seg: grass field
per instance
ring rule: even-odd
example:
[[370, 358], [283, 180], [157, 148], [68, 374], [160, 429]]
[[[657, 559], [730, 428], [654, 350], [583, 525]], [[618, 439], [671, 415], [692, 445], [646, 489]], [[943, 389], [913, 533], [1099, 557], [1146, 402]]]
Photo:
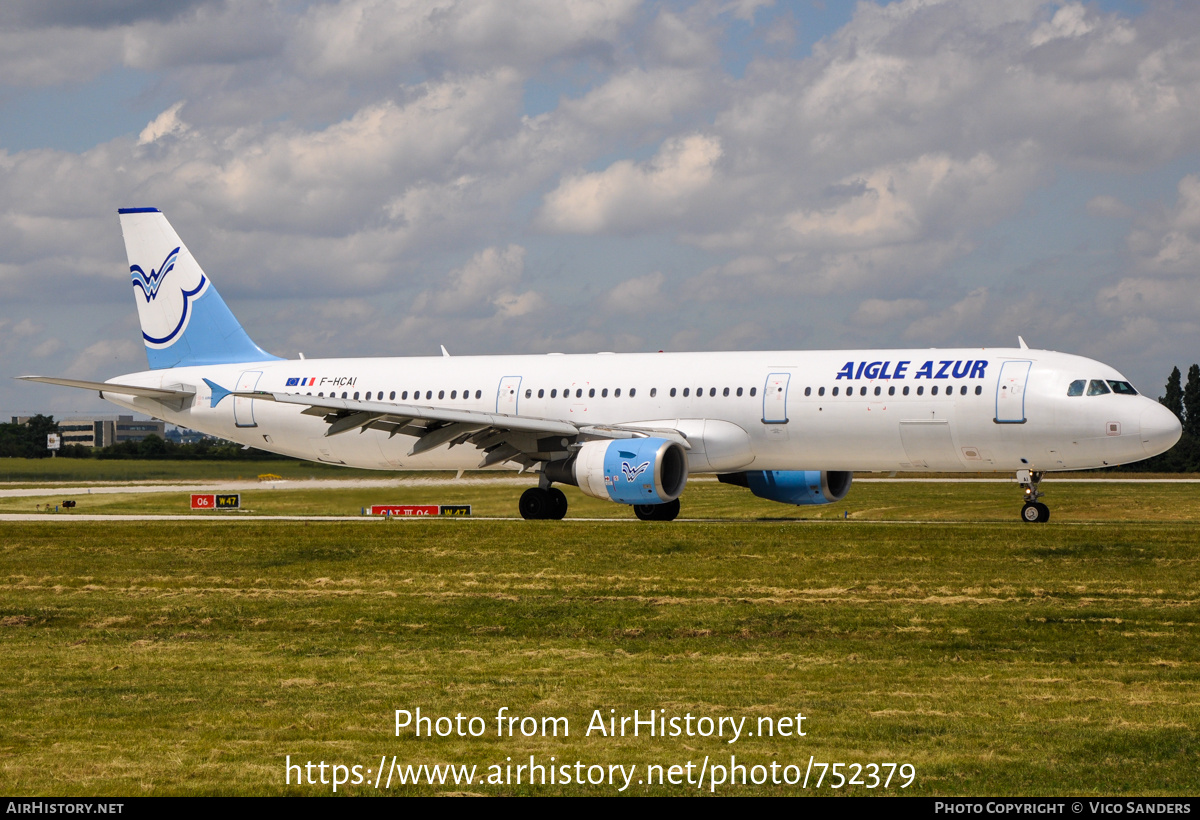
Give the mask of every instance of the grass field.
[[[1015, 482], [958, 484], [916, 481], [895, 483], [858, 481], [842, 503], [796, 508], [757, 498], [746, 490], [704, 478], [691, 480], [682, 500], [682, 517], [724, 520], [907, 520], [912, 521], [1017, 522], [1022, 496]], [[403, 487], [354, 486], [306, 488], [304, 481], [286, 482], [273, 489], [268, 485], [241, 491], [243, 513], [194, 512], [197, 517], [233, 515], [355, 515], [374, 504], [470, 504], [476, 516], [514, 517], [522, 483], [477, 484], [469, 481], [427, 485], [410, 477]], [[1051, 478], [1042, 483], [1055, 522], [1150, 522], [1195, 521], [1200, 497], [1200, 484], [1182, 482], [1147, 485], [1120, 482], [1084, 483]], [[65, 494], [48, 487], [44, 495], [0, 497], [0, 513], [36, 513], [69, 497], [78, 503], [73, 514], [192, 514], [188, 491], [87, 494]], [[570, 503], [569, 517], [633, 519], [632, 508], [586, 497], [575, 488], [563, 486]], [[536, 480], [529, 477], [524, 483], [534, 487]]]
[[[1045, 526], [1017, 522], [1018, 492], [1007, 484], [861, 484], [833, 508], [789, 509], [712, 482], [696, 482], [685, 494], [684, 515], [716, 519], [666, 524], [471, 520], [310, 522], [0, 522], [0, 790], [7, 794], [329, 794], [331, 786], [285, 786], [285, 759], [378, 769], [381, 757], [404, 764], [474, 764], [483, 778], [490, 767], [528, 762], [638, 766], [627, 793], [688, 794], [696, 785], [639, 785], [648, 765], [757, 764], [859, 763], [911, 763], [917, 775], [905, 794], [1195, 794], [1200, 786], [1200, 643], [1198, 639], [1200, 488], [1196, 485], [1051, 485], [1054, 519]], [[592, 713], [630, 715], [634, 710], [731, 719], [806, 715], [804, 737], [584, 737]], [[382, 499], [353, 490], [244, 493], [257, 511], [354, 511], [367, 501], [467, 501], [483, 513], [511, 515], [519, 487], [397, 489]], [[615, 794], [619, 785], [501, 785], [339, 786], [340, 793]], [[424, 715], [482, 716], [488, 731], [480, 738], [394, 736], [394, 710], [419, 707]], [[495, 714], [503, 706], [514, 716], [568, 717], [570, 737], [495, 737]], [[718, 785], [717, 794], [801, 793], [799, 785]], [[629, 513], [571, 494], [572, 515]], [[148, 499], [98, 496], [87, 500], [127, 512]]]

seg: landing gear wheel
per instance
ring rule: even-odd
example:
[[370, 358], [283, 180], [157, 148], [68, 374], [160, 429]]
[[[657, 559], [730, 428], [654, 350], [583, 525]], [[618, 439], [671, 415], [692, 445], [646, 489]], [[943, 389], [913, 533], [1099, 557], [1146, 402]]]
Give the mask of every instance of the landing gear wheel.
[[680, 510], [680, 501], [676, 499], [662, 504], [652, 505], [634, 505], [635, 514], [641, 521], [671, 521], [678, 517]]
[[1037, 508], [1037, 504], [1031, 502], [1024, 505], [1021, 512], [1022, 520], [1028, 523], [1037, 523], [1040, 519], [1041, 513]]
[[1024, 505], [1022, 509], [1021, 516], [1024, 521], [1030, 523], [1043, 523], [1048, 521], [1050, 517], [1050, 510], [1046, 504], [1039, 502], [1029, 502]]
[[537, 488], [530, 488], [523, 493], [519, 501], [519, 511], [522, 517], [527, 520], [533, 520], [546, 518], [548, 513], [554, 509], [554, 503], [548, 491]]
[[546, 517], [553, 520], [560, 520], [564, 518], [568, 509], [568, 502], [564, 493], [557, 488], [552, 487], [545, 491], [551, 502], [551, 509]]

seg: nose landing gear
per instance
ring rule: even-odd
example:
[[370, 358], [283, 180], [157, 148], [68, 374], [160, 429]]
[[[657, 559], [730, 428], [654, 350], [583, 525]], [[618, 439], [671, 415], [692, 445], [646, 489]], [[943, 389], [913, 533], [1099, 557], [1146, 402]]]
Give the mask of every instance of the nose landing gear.
[[1044, 474], [1040, 471], [1020, 470], [1016, 472], [1018, 483], [1023, 487], [1025, 499], [1021, 512], [1021, 519], [1028, 523], [1044, 523], [1050, 519], [1050, 513], [1048, 506], [1038, 500], [1043, 494], [1038, 488]]

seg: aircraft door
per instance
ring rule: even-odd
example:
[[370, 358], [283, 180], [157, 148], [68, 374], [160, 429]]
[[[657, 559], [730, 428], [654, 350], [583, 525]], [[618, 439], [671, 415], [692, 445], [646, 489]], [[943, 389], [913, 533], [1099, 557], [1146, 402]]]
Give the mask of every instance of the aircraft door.
[[788, 387], [791, 373], [770, 373], [766, 380], [763, 392], [763, 410], [762, 423], [767, 424], [784, 424], [789, 423], [786, 408]]
[[496, 412], [505, 415], [518, 415], [518, 409], [522, 376], [507, 376], [502, 378], [499, 384], [496, 399]]
[[[236, 427], [247, 428], [257, 426], [254, 416], [254, 399], [234, 396], [234, 418]], [[237, 392], [247, 392], [255, 390], [263, 371], [245, 371], [239, 376], [236, 389]]]
[[1007, 361], [1002, 364], [997, 387], [996, 406], [994, 421], [998, 423], [1025, 423], [1025, 391], [1032, 361]]

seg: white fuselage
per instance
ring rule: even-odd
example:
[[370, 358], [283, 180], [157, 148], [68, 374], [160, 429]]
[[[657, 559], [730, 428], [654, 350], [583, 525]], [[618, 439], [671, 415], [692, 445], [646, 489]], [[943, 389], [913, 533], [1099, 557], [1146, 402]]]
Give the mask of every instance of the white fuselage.
[[234, 396], [212, 403], [207, 379], [229, 390], [321, 395], [560, 420], [586, 425], [614, 424], [677, 429], [687, 437], [690, 473], [746, 470], [989, 471], [1086, 469], [1136, 461], [1164, 451], [1178, 436], [1178, 423], [1170, 412], [1144, 396], [1115, 394], [1068, 396], [1068, 385], [1075, 380], [1125, 380], [1113, 367], [1081, 357], [1038, 349], [972, 349], [939, 350], [722, 352], [297, 360], [171, 368], [121, 376], [111, 381], [137, 386], [195, 389], [195, 397], [174, 407], [154, 400], [104, 393], [114, 403], [186, 427], [280, 454], [368, 469], [475, 469], [481, 453], [471, 446], [443, 446], [409, 457], [415, 438], [369, 429], [328, 436], [329, 424], [320, 416], [302, 414], [300, 406]]

